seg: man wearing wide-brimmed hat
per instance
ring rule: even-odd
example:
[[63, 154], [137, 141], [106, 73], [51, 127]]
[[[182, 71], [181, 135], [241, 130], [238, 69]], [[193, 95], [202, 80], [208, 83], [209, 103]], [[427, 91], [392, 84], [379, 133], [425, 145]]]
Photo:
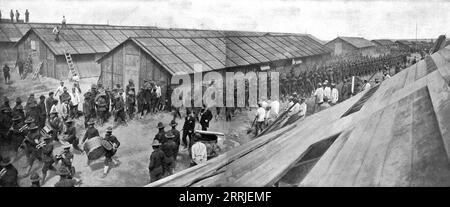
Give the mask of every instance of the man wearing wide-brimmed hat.
[[125, 111], [125, 104], [123, 98], [119, 93], [115, 98], [116, 102], [115, 103], [115, 108], [114, 112], [115, 116], [114, 122], [117, 124], [121, 123], [122, 121], [126, 126]]
[[0, 161], [0, 187], [19, 187], [18, 182], [18, 172], [16, 168], [12, 165], [12, 161], [10, 157], [2, 157]]
[[176, 127], [178, 124], [175, 120], [171, 120], [170, 124], [168, 124], [172, 127], [170, 131], [174, 136], [173, 140], [177, 145], [177, 149], [178, 149], [175, 156], [177, 156], [179, 151], [179, 147], [181, 142], [180, 137], [180, 131], [176, 129]]
[[107, 150], [105, 154], [104, 169], [103, 176], [104, 178], [107, 174], [111, 164], [112, 162], [114, 165], [118, 165], [120, 163], [115, 159], [113, 159], [113, 157], [116, 153], [118, 148], [120, 145], [120, 143], [117, 138], [113, 135], [112, 134], [112, 127], [108, 127], [105, 135], [104, 140], [112, 144], [112, 146], [113, 146], [111, 150]]
[[62, 149], [63, 147], [63, 152], [59, 155], [56, 156], [56, 160], [59, 161], [60, 159], [61, 163], [61, 166], [63, 166], [67, 168], [69, 170], [70, 174], [69, 178], [72, 178], [75, 174], [75, 169], [73, 165], [72, 166], [74, 155], [70, 152], [71, 144], [66, 142], [66, 143], [63, 144]]
[[64, 134], [66, 137], [65, 141], [66, 141], [73, 146], [74, 149], [79, 151], [82, 152], [82, 150], [78, 147], [79, 141], [77, 137], [76, 136], [76, 128], [73, 123], [74, 123], [73, 119], [69, 119], [65, 121], [66, 127], [66, 129], [64, 133]]
[[151, 153], [149, 166], [150, 182], [154, 182], [162, 178], [164, 174], [164, 170], [163, 166], [165, 162], [165, 156], [164, 152], [160, 149], [161, 144], [158, 140], [154, 139], [152, 144], [153, 152]]
[[13, 112], [13, 116], [19, 115], [23, 121], [25, 118], [25, 114], [24, 109], [22, 105], [22, 101], [20, 97], [17, 97], [16, 100], [15, 107], [14, 105]]
[[31, 185], [30, 187], [41, 187], [40, 182], [40, 177], [38, 173], [37, 172], [33, 172], [30, 177]]
[[164, 131], [165, 125], [161, 122], [160, 121], [157, 125], [158, 130], [159, 130], [157, 134], [155, 135], [154, 140], [158, 140], [160, 143], [164, 143], [166, 140], [166, 136], [165, 138], [166, 132]]
[[166, 159], [163, 166], [165, 174], [165, 176], [168, 176], [172, 174], [175, 168], [176, 157], [178, 152], [178, 147], [176, 143], [175, 143], [173, 139], [175, 138], [174, 134], [170, 131], [166, 134], [167, 141], [166, 142], [162, 144], [161, 149], [164, 153], [166, 157]]
[[53, 186], [56, 187], [75, 187], [81, 184], [81, 181], [77, 181], [76, 179], [70, 178], [70, 172], [66, 167], [62, 166], [58, 169], [57, 173], [60, 177], [60, 180]]
[[12, 124], [12, 117], [10, 108], [6, 106], [1, 106], [0, 109], [0, 142], [3, 142], [6, 138], [8, 132]]
[[90, 139], [94, 137], [100, 136], [98, 130], [95, 128], [94, 124], [95, 126], [95, 121], [92, 119], [87, 122], [88, 127], [82, 140], [82, 144], [83, 143], [88, 139]]

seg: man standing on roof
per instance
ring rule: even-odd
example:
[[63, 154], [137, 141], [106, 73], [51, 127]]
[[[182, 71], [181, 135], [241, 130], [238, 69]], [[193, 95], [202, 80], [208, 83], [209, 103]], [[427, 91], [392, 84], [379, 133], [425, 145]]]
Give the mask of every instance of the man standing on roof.
[[13, 23], [14, 18], [14, 14], [12, 8], [10, 11], [10, 15], [11, 23]]
[[62, 28], [66, 28], [66, 20], [64, 15], [63, 17], [62, 24]]
[[17, 9], [16, 11], [16, 15], [15, 13], [16, 17], [16, 24], [17, 22], [18, 24], [20, 15]]
[[28, 23], [29, 21], [29, 13], [28, 9], [26, 9], [25, 16], [25, 23]]
[[53, 29], [52, 33], [55, 35], [55, 41], [59, 41], [59, 33], [60, 33], [58, 25], [57, 27], [56, 25]]

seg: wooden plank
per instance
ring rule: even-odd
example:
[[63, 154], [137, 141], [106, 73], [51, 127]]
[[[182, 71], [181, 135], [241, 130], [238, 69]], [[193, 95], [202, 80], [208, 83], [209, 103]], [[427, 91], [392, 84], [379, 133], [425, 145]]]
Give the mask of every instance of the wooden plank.
[[347, 149], [350, 153], [343, 164], [339, 166], [340, 168], [336, 177], [333, 184], [331, 183], [334, 186], [352, 186], [356, 175], [358, 172], [364, 160], [364, 156], [370, 148], [373, 140], [373, 136], [377, 127], [380, 123], [382, 121], [381, 117], [383, 117], [385, 112], [381, 110], [370, 116], [373, 118], [367, 124], [362, 132], [358, 133], [353, 133], [349, 139], [352, 140], [352, 139], [356, 140], [356, 143], [352, 149]]
[[411, 174], [412, 173], [411, 187], [434, 186], [450, 186], [450, 164], [446, 153], [441, 135], [427, 87], [415, 92], [415, 100], [413, 103], [413, 113], [412, 136], [413, 143], [412, 166]]
[[311, 170], [310, 173], [297, 185], [304, 187], [312, 186], [316, 186], [316, 184], [320, 182], [326, 173], [329, 171], [330, 167], [335, 160], [337, 156], [342, 150], [351, 133], [351, 129], [342, 133], [330, 147], [325, 153]]
[[369, 129], [377, 122], [380, 115], [382, 114], [380, 110], [377, 115], [373, 115], [364, 120], [358, 122], [358, 123], [352, 131], [349, 138], [339, 154], [337, 156], [335, 160], [330, 167], [329, 171], [323, 176], [321, 181], [317, 184], [320, 186], [334, 186], [336, 180], [340, 179], [345, 172], [344, 166], [346, 166], [350, 157], [353, 156], [353, 150], [358, 147], [358, 144], [360, 144], [359, 139], [364, 137], [357, 137], [367, 129]]
[[405, 80], [405, 85], [403, 86], [407, 86], [413, 83], [416, 79], [415, 80], [416, 70], [419, 64], [418, 63], [412, 66], [408, 69], [408, 73]]
[[410, 95], [403, 98], [397, 103], [397, 111], [395, 112], [392, 130], [392, 136], [395, 137], [389, 145], [386, 154], [382, 172], [379, 181], [379, 186], [409, 186], [410, 182], [411, 166], [412, 154], [411, 156], [412, 146], [412, 131], [411, 127], [412, 123], [412, 103], [414, 96]]
[[416, 74], [415, 76], [415, 80], [417, 80], [424, 77], [428, 74], [427, 71], [428, 64], [427, 66], [426, 61], [419, 61], [417, 64]]
[[450, 50], [448, 49], [444, 49], [446, 50], [441, 50], [437, 53], [435, 53], [432, 57], [438, 67], [438, 70], [444, 79], [446, 80], [448, 86], [449, 85], [450, 87], [450, 63], [449, 65], [450, 59]]
[[444, 148], [446, 149], [447, 157], [450, 157], [450, 123], [450, 106], [450, 88], [442, 77], [440, 72], [436, 71], [428, 75], [428, 88], [432, 102], [439, 128], [443, 141]]
[[382, 168], [386, 154], [387, 148], [393, 138], [391, 129], [394, 123], [394, 118], [395, 112], [397, 108], [397, 104], [392, 104], [386, 108], [380, 120], [378, 127], [377, 125], [373, 136], [371, 145], [367, 152], [364, 156], [363, 162], [354, 179], [353, 186], [376, 186], [379, 182], [380, 176], [381, 178]]

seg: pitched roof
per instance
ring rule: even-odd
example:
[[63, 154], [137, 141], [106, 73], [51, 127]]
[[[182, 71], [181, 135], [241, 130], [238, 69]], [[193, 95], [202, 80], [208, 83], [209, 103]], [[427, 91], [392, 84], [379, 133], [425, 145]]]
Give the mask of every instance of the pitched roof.
[[394, 42], [399, 43], [404, 45], [411, 46], [412, 46], [413, 43], [409, 41], [405, 40], [398, 40]]
[[357, 48], [363, 48], [375, 46], [373, 43], [368, 40], [361, 37], [337, 37], [340, 39], [352, 45]]
[[379, 39], [377, 40], [372, 40], [373, 43], [383, 46], [390, 46], [396, 44], [390, 40], [386, 39]]
[[[53, 23], [6, 23], [2, 22], [0, 25], [0, 42], [16, 42], [24, 36], [29, 29], [34, 28], [43, 28], [52, 29], [56, 26], [61, 26], [61, 24]], [[74, 29], [150, 29], [156, 27], [146, 26], [118, 26], [112, 25], [90, 24], [67, 24], [67, 28]]]
[[[306, 35], [301, 36], [297, 35], [277, 35], [275, 36], [233, 36], [211, 37], [191, 37], [187, 38], [183, 37], [172, 38], [162, 37], [149, 37], [131, 38], [127, 41], [132, 41], [154, 58], [173, 75], [180, 71], [189, 74], [194, 72], [194, 65], [198, 64], [202, 65], [204, 71], [209, 71], [232, 67], [264, 63], [280, 60], [318, 55], [330, 53], [330, 50]], [[98, 60], [98, 63], [109, 54], [114, 52], [114, 48]]]
[[[191, 187], [200, 186], [218, 186], [222, 187], [233, 186], [271, 186], [293, 170], [292, 181], [294, 186], [450, 186], [450, 127], [448, 123], [450, 116], [450, 88], [448, 84], [450, 80], [450, 47], [447, 47], [409, 67], [398, 73], [378, 86], [358, 94], [332, 107], [301, 119], [283, 128], [270, 132], [247, 143], [224, 153], [202, 165], [182, 171], [147, 185], [148, 187], [163, 186]], [[359, 110], [342, 118], [343, 114], [359, 105]], [[315, 146], [325, 148], [321, 154]], [[334, 137], [335, 141], [327, 145], [327, 141]], [[298, 170], [304, 166], [310, 170], [306, 171]]]

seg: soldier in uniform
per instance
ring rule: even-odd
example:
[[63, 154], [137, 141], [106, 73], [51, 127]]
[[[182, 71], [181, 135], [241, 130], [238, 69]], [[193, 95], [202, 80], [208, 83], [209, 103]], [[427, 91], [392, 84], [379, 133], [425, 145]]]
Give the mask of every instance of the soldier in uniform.
[[142, 86], [139, 90], [139, 91], [137, 95], [137, 102], [138, 112], [139, 118], [142, 118], [144, 114], [144, 111], [146, 104], [145, 96], [143, 87]]
[[66, 139], [65, 139], [68, 143], [72, 145], [74, 149], [79, 151], [82, 152], [82, 150], [78, 147], [79, 141], [77, 137], [76, 136], [76, 128], [73, 124], [73, 120], [71, 119], [70, 119], [65, 122], [66, 124], [66, 129], [64, 133], [64, 134], [66, 137]]
[[107, 150], [105, 154], [104, 169], [103, 173], [103, 177], [107, 177], [106, 176], [111, 165], [112, 164], [114, 164], [116, 166], [119, 164], [117, 160], [115, 159], [113, 159], [113, 157], [116, 153], [118, 148], [120, 145], [120, 143], [117, 138], [113, 135], [112, 134], [112, 127], [108, 127], [106, 131], [106, 133], [104, 139], [105, 140], [111, 143], [113, 147], [112, 148], [111, 150]]
[[98, 94], [97, 85], [95, 84], [94, 83], [91, 87], [91, 91], [89, 93], [89, 103], [91, 107], [90, 106], [90, 111], [91, 113], [90, 112], [91, 117], [96, 118], [95, 100], [95, 98], [96, 98]]
[[67, 177], [71, 179], [75, 176], [75, 169], [73, 165], [72, 166], [74, 155], [70, 151], [71, 144], [65, 144], [63, 147], [63, 151], [61, 154], [56, 156], [56, 160], [59, 161], [61, 161], [61, 167], [66, 167], [66, 168], [70, 173]]
[[58, 134], [61, 134], [63, 127], [63, 123], [60, 117], [58, 117], [58, 113], [56, 110], [56, 109], [51, 112], [49, 120], [49, 126], [51, 127], [52, 131], [51, 135], [53, 140], [56, 141], [58, 141]]
[[49, 118], [50, 114], [50, 111], [53, 105], [53, 103], [55, 99], [53, 98], [54, 92], [49, 92], [49, 96], [46, 100], [46, 109], [47, 115]]
[[45, 126], [46, 122], [46, 116], [47, 118], [46, 111], [45, 100], [45, 96], [41, 95], [40, 97], [40, 101], [38, 105], [39, 120], [38, 123], [39, 128], [41, 128], [41, 129]]
[[38, 173], [36, 172], [32, 172], [34, 173], [30, 176], [31, 186], [29, 187], [41, 187], [40, 182], [40, 177]]
[[5, 157], [0, 159], [0, 187], [19, 187], [18, 182], [18, 172], [16, 168], [12, 165], [12, 161], [10, 157]]
[[84, 116], [85, 124], [85, 128], [89, 127], [88, 126], [88, 121], [94, 118], [94, 116], [92, 114], [92, 107], [94, 107], [95, 106], [91, 105], [90, 98], [90, 92], [88, 92], [84, 94], [83, 112]]
[[22, 133], [20, 129], [24, 126], [24, 124], [21, 117], [18, 115], [17, 115], [13, 117], [12, 122], [13, 120], [12, 128], [9, 132], [7, 137], [9, 137], [9, 141], [13, 150], [16, 152], [17, 152], [18, 148], [24, 139], [26, 134], [22, 131]]
[[[0, 142], [3, 142], [7, 139], [7, 134], [12, 124], [11, 111], [8, 106], [2, 106], [0, 109]], [[3, 143], [0, 143], [1, 144]]]
[[87, 122], [88, 126], [88, 127], [83, 138], [82, 143], [83, 143], [88, 139], [90, 139], [94, 137], [100, 136], [98, 131], [95, 127], [94, 124], [95, 124], [94, 120], [91, 120]]
[[152, 145], [153, 151], [150, 157], [149, 170], [150, 178], [150, 182], [154, 182], [162, 178], [164, 174], [164, 170], [163, 166], [166, 158], [164, 153], [160, 148], [161, 143], [156, 139], [154, 139]]
[[115, 117], [114, 122], [118, 124], [123, 121], [126, 126], [125, 111], [125, 106], [124, 101], [121, 95], [117, 95], [116, 97], [115, 110]]
[[[182, 138], [183, 144], [185, 148], [190, 148], [193, 143], [192, 142], [192, 137], [194, 132], [195, 124], [195, 120], [193, 116], [192, 117], [192, 113], [189, 109], [187, 112], [187, 116], [185, 117], [185, 121], [183, 127], [183, 133]], [[189, 137], [189, 146], [186, 138], [186, 137]]]
[[165, 138], [166, 132], [164, 130], [165, 127], [163, 123], [161, 122], [160, 122], [157, 124], [158, 132], [155, 136], [154, 139], [158, 140], [160, 143], [164, 143], [166, 140], [166, 136]]
[[37, 124], [39, 128], [41, 123], [40, 120], [40, 113], [39, 108], [37, 104], [38, 103], [33, 102], [29, 104], [29, 111], [28, 111], [26, 116], [28, 117], [32, 117], [36, 122], [36, 124]]
[[129, 118], [132, 119], [133, 119], [134, 112], [135, 110], [136, 98], [134, 89], [134, 85], [129, 87], [131, 88], [129, 90], [127, 85], [127, 87], [128, 93], [127, 91], [126, 102], [126, 106]]
[[179, 147], [181, 143], [180, 144], [180, 140], [181, 142], [180, 137], [181, 139], [180, 135], [180, 131], [176, 129], [177, 124], [178, 125], [176, 121], [174, 120], [172, 120], [169, 125], [172, 127], [170, 131], [174, 136], [174, 138], [173, 139], [177, 146], [177, 151], [175, 157], [176, 158], [177, 156], [179, 151]]
[[102, 127], [104, 123], [107, 122], [107, 117], [108, 119], [107, 113], [108, 113], [107, 109], [106, 94], [107, 93], [102, 92], [98, 94], [96, 98], [97, 113], [99, 120], [100, 124]]
[[51, 137], [49, 136], [44, 136], [44, 142], [45, 142], [41, 149], [42, 151], [42, 160], [43, 164], [42, 171], [42, 184], [44, 184], [45, 183], [48, 170], [56, 171], [56, 170], [53, 165], [54, 161], [55, 163], [55, 159], [53, 156], [53, 152], [54, 146], [52, 142], [51, 141]]
[[206, 131], [209, 126], [209, 124], [213, 117], [212, 112], [205, 106], [207, 105], [203, 105], [203, 108], [200, 114], [201, 118], [200, 117], [200, 122], [202, 129]]
[[68, 178], [70, 177], [70, 172], [66, 167], [62, 166], [58, 169], [57, 173], [60, 177], [60, 180], [53, 186], [56, 187], [75, 187], [80, 185], [82, 181], [78, 181], [72, 178]]
[[13, 109], [13, 116], [17, 116], [17, 115], [21, 117], [22, 120], [26, 119], [25, 118], [25, 113], [23, 109], [22, 103], [22, 99], [21, 101], [20, 97], [17, 97], [16, 99], [16, 103]]
[[174, 140], [175, 136], [175, 135], [170, 132], [169, 130], [166, 136], [167, 141], [162, 144], [161, 149], [164, 153], [166, 158], [163, 166], [165, 174], [165, 176], [169, 176], [173, 174], [175, 168], [175, 164], [176, 158], [178, 151], [178, 147]]
[[20, 147], [24, 149], [25, 155], [27, 159], [28, 167], [27, 174], [29, 174], [33, 165], [35, 160], [37, 159], [41, 159], [38, 152], [37, 145], [38, 145], [40, 141], [41, 135], [40, 130], [39, 132], [38, 127], [35, 123], [31, 123], [29, 126], [29, 131], [23, 142]]

